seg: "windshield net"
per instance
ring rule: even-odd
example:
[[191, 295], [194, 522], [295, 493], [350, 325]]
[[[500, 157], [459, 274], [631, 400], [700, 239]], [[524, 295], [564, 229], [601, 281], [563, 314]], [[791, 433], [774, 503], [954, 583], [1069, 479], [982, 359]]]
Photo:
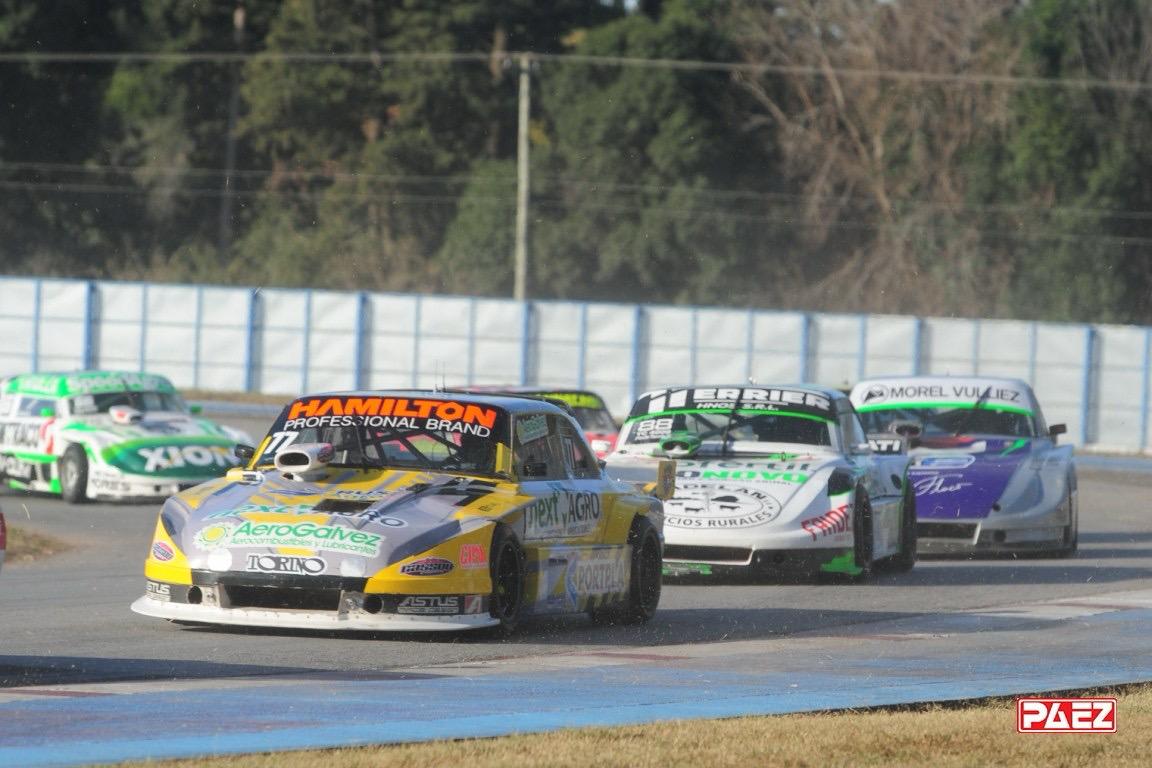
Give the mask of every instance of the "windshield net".
[[401, 468], [452, 471], [489, 475], [497, 474], [497, 444], [508, 440], [508, 416], [503, 410], [487, 405], [418, 397], [334, 396], [299, 399], [285, 408], [262, 444], [257, 464], [272, 464], [277, 453], [291, 446], [308, 443], [327, 443], [333, 445], [334, 455], [330, 465], [358, 468]]

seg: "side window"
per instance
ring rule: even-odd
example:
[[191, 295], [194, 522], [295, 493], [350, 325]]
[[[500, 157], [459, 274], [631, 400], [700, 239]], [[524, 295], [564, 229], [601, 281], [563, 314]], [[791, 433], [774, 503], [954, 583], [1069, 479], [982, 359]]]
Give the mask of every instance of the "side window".
[[838, 418], [844, 443], [841, 449], [847, 452], [853, 451], [853, 446], [867, 443], [867, 437], [856, 411], [846, 403]]
[[55, 405], [54, 400], [45, 398], [23, 397], [18, 402], [16, 415], [24, 417], [40, 417], [42, 413], [45, 409], [54, 409]]
[[599, 464], [580, 433], [565, 419], [559, 419], [559, 434], [565, 461], [569, 473], [573, 479], [598, 479], [600, 475]]
[[516, 415], [514, 425], [514, 471], [519, 480], [554, 480], [567, 478], [567, 469], [556, 428], [558, 423], [554, 416], [545, 414]]

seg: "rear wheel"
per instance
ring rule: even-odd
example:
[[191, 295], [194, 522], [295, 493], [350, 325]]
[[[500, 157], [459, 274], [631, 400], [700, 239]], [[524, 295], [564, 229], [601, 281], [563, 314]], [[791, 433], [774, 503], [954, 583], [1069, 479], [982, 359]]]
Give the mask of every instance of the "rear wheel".
[[81, 503], [87, 500], [88, 464], [87, 456], [83, 447], [77, 444], [71, 444], [66, 449], [58, 464], [58, 475], [63, 499], [70, 503]]
[[1078, 549], [1078, 496], [1074, 477], [1070, 477], [1068, 484], [1068, 494], [1067, 501], [1070, 512], [1070, 524], [1064, 528], [1063, 539], [1063, 544], [1056, 552], [1056, 556], [1066, 558], [1073, 557]]
[[648, 621], [654, 616], [660, 600], [662, 588], [662, 547], [655, 525], [645, 516], [637, 516], [633, 521], [627, 542], [631, 547], [630, 580], [626, 602], [620, 605], [590, 610], [589, 614], [592, 619], [600, 623], [641, 624]]
[[498, 629], [507, 634], [513, 632], [519, 624], [524, 602], [525, 560], [523, 549], [513, 533], [506, 526], [498, 525], [494, 531], [490, 554], [490, 574], [492, 582], [492, 592], [490, 596], [490, 615], [499, 621]]
[[901, 511], [900, 544], [900, 551], [877, 564], [877, 570], [890, 573], [902, 573], [910, 571], [915, 565], [918, 559], [917, 550], [917, 539], [915, 493], [911, 485], [906, 482]]
[[874, 539], [874, 524], [871, 504], [866, 492], [862, 488], [858, 488], [855, 495], [854, 516], [854, 544], [855, 564], [858, 570], [854, 578], [861, 581], [871, 578], [873, 567]]

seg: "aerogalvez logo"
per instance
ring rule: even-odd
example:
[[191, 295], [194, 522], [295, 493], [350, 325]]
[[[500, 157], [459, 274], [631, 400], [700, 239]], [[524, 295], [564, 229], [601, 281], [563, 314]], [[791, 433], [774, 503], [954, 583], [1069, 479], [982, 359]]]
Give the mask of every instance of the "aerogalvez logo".
[[383, 536], [359, 531], [340, 526], [322, 525], [310, 522], [284, 523], [255, 523], [246, 521], [240, 524], [220, 523], [209, 526], [196, 533], [195, 544], [202, 549], [253, 547], [285, 547], [373, 556], [378, 555]]

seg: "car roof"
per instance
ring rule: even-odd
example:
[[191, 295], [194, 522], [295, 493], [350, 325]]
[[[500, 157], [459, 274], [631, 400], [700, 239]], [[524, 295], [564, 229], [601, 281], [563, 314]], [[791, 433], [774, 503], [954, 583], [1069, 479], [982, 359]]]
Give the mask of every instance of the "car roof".
[[309, 393], [293, 398], [293, 402], [304, 399], [326, 397], [371, 397], [416, 398], [435, 400], [452, 401], [470, 404], [496, 406], [510, 413], [531, 413], [543, 411], [566, 414], [565, 410], [554, 404], [540, 398], [498, 394], [483, 394], [452, 390], [394, 389], [386, 390], [331, 391]]
[[135, 371], [108, 369], [92, 370], [53, 371], [19, 374], [7, 378], [2, 385], [6, 393], [39, 395], [47, 397], [63, 397], [80, 394], [129, 391], [152, 391], [175, 392], [175, 388], [167, 378], [161, 375]]

